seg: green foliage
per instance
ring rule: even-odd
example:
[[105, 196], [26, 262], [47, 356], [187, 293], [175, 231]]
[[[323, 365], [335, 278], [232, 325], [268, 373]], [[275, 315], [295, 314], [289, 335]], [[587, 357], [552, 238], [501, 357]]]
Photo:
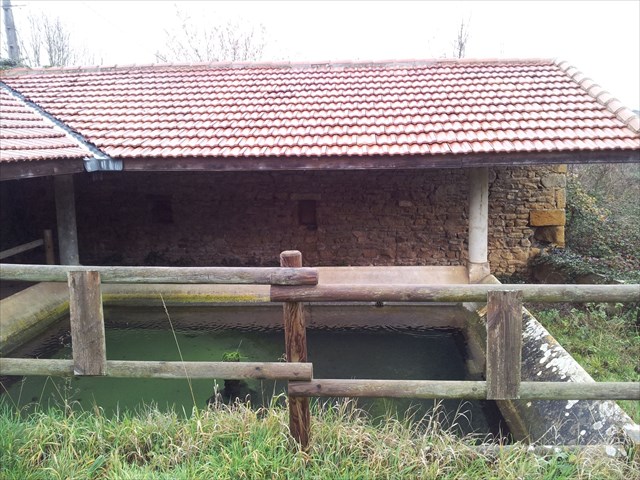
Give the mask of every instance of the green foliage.
[[579, 254], [568, 248], [564, 249], [553, 249], [547, 252], [544, 252], [533, 259], [531, 263], [533, 266], [540, 265], [549, 265], [553, 267], [555, 271], [561, 272], [565, 279], [563, 283], [571, 283], [588, 276], [595, 275], [594, 279], [587, 283], [612, 283], [619, 281], [634, 283], [640, 282], [640, 270], [628, 265], [621, 265], [617, 258], [612, 259], [593, 257]]
[[[558, 308], [535, 311], [534, 315], [556, 339], [596, 381], [640, 381], [640, 366], [637, 361], [640, 356], [640, 305], [636, 304], [612, 304], [599, 303], [577, 307], [567, 304]], [[618, 402], [636, 422], [640, 424], [640, 403], [631, 401]]]
[[[567, 186], [567, 221], [566, 236], [567, 246], [576, 253], [584, 256], [608, 259], [614, 260], [622, 268], [635, 266], [640, 268], [640, 230], [637, 223], [639, 211], [637, 207], [638, 201], [623, 205], [610, 199], [605, 200], [593, 193], [588, 193], [580, 180], [577, 176], [570, 176]], [[617, 205], [618, 214], [614, 214], [610, 207]]]
[[7, 58], [1, 58], [0, 56], [0, 71], [24, 66], [21, 62]]
[[485, 442], [482, 449], [476, 448], [478, 438], [458, 438], [442, 428], [437, 418], [426, 418], [416, 424], [389, 418], [375, 424], [350, 402], [312, 404], [311, 444], [307, 452], [300, 451], [290, 438], [288, 432], [288, 409], [274, 401], [272, 406], [256, 410], [239, 403], [230, 407], [218, 402], [214, 408], [198, 412], [187, 418], [171, 413], [161, 413], [153, 408], [134, 414], [127, 413], [116, 418], [108, 418], [98, 409], [91, 413], [57, 409], [41, 410], [29, 415], [21, 415], [0, 399], [0, 461], [3, 479], [47, 479], [70, 478], [113, 479], [232, 479], [243, 478], [326, 479], [418, 478], [431, 479], [585, 479], [589, 478], [632, 479], [639, 466], [636, 460], [625, 458], [610, 458], [597, 451], [555, 452], [540, 456], [533, 453], [522, 443], [505, 450], [495, 443]]
[[568, 175], [567, 190], [567, 202], [566, 249], [555, 249], [538, 256], [534, 261], [534, 265], [547, 264], [563, 274], [569, 283], [589, 274], [595, 274], [602, 277], [598, 283], [609, 283], [615, 280], [622, 280], [630, 282], [640, 282], [640, 194], [640, 168], [636, 166], [597, 165], [576, 170], [576, 173]]

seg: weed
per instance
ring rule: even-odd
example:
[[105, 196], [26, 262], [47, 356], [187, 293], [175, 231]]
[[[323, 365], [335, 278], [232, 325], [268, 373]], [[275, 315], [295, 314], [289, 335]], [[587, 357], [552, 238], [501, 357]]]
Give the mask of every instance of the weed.
[[[596, 381], [640, 381], [640, 368], [637, 361], [640, 356], [640, 325], [637, 321], [640, 314], [640, 306], [636, 304], [625, 306], [618, 304], [593, 303], [580, 306], [560, 304], [557, 308], [534, 310], [534, 315], [558, 341]], [[632, 401], [619, 401], [622, 407], [636, 423], [640, 423], [640, 403]]]
[[350, 401], [313, 403], [311, 441], [308, 452], [301, 451], [288, 435], [288, 409], [276, 400], [269, 406], [255, 410], [240, 403], [229, 405], [217, 402], [213, 408], [197, 411], [187, 417], [149, 407], [136, 413], [124, 413], [115, 418], [106, 417], [99, 409], [89, 412], [66, 412], [62, 409], [38, 410], [28, 415], [19, 412], [0, 398], [0, 459], [2, 478], [13, 479], [86, 478], [115, 479], [196, 479], [277, 478], [368, 479], [372, 478], [479, 479], [521, 478], [526, 479], [585, 479], [589, 478], [628, 479], [637, 478], [638, 462], [627, 457], [611, 458], [596, 452], [534, 454], [524, 445], [516, 444], [507, 449], [474, 437], [460, 438], [442, 427], [437, 415], [415, 422], [389, 417], [383, 422], [374, 422]]

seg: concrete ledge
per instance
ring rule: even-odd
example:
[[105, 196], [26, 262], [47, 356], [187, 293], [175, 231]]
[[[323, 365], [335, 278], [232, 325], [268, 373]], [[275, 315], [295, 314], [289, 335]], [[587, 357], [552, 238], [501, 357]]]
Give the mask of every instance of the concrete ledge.
[[468, 276], [468, 282], [472, 284], [473, 283], [482, 283], [482, 280], [486, 278], [490, 273], [490, 266], [488, 262], [478, 263], [468, 262], [467, 266]]
[[[552, 401], [542, 400], [530, 401], [511, 400], [496, 402], [516, 439], [550, 445], [585, 445], [618, 443], [624, 441], [637, 445], [640, 438], [640, 428], [614, 401]], [[523, 381], [582, 382], [595, 382], [592, 378], [578, 363], [527, 310], [523, 308], [523, 343], [521, 373]], [[473, 371], [484, 372], [484, 353], [486, 349], [486, 305], [468, 303], [465, 307], [476, 312], [475, 318], [470, 317], [465, 332], [470, 351], [470, 361], [474, 363]], [[500, 283], [495, 277], [490, 276], [482, 283]]]
[[[512, 401], [513, 405], [529, 428], [531, 436], [535, 439], [544, 438], [550, 441], [557, 437], [561, 438], [563, 444], [591, 444], [615, 442], [626, 436], [632, 441], [637, 441], [639, 428], [623, 410], [613, 401], [572, 401]], [[531, 314], [524, 308], [523, 327], [523, 349], [522, 374], [523, 380], [538, 381], [594, 382], [594, 380]], [[544, 419], [548, 422], [542, 425], [539, 419]]]
[[66, 283], [39, 283], [0, 301], [0, 354], [6, 355], [19, 346], [47, 329], [53, 323], [68, 314], [69, 306], [68, 288]]
[[[282, 326], [281, 305], [270, 303], [269, 285], [131, 284], [102, 284], [104, 308], [117, 307], [162, 307], [163, 300], [168, 307], [185, 307], [172, 310], [172, 320], [185, 325], [211, 323], [213, 317], [220, 326], [277, 327]], [[370, 326], [459, 328], [463, 326], [459, 308], [444, 305], [426, 310], [420, 307], [403, 304], [381, 306], [373, 303], [354, 303], [350, 304], [309, 305], [306, 310], [307, 324], [311, 327], [363, 327]], [[0, 301], [0, 354], [6, 355], [20, 345], [46, 330], [49, 325], [68, 314], [68, 288], [65, 282], [53, 283], [40, 283]], [[467, 267], [413, 266], [395, 267], [319, 267], [320, 282], [326, 284], [364, 283], [443, 284], [468, 284]], [[252, 305], [251, 309], [244, 313], [238, 312], [238, 305]], [[144, 315], [133, 309], [132, 313], [141, 323]], [[209, 312], [197, 307], [215, 307], [215, 313]]]
[[270, 285], [214, 285], [192, 284], [188, 285], [168, 284], [102, 284], [103, 303], [108, 306], [162, 306], [162, 300], [169, 306], [183, 305], [200, 306], [215, 304], [237, 304], [269, 302]]
[[382, 283], [403, 284], [469, 284], [466, 266], [374, 266], [372, 267], [317, 267], [319, 274], [319, 284], [378, 284]]
[[[351, 328], [357, 329], [376, 328], [387, 328], [391, 329], [414, 328], [463, 329], [466, 312], [458, 305], [388, 304], [380, 306], [370, 303], [320, 303], [305, 305], [305, 320], [308, 327], [314, 329]], [[283, 328], [282, 305], [271, 303], [258, 303], [241, 305], [225, 303], [195, 306], [191, 305], [168, 305], [168, 309], [173, 325], [181, 328], [200, 328], [204, 326], [214, 326], [218, 328], [240, 328], [252, 330]], [[168, 327], [168, 322], [163, 307], [156, 302], [153, 306], [135, 305], [122, 306], [105, 305], [104, 312], [110, 326], [115, 326], [149, 328]]]

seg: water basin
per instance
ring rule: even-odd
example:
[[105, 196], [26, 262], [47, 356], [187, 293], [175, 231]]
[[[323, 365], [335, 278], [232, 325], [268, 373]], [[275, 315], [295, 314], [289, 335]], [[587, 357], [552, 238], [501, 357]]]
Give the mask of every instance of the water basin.
[[[460, 380], [477, 379], [466, 371], [464, 338], [458, 329], [376, 327], [366, 328], [308, 328], [308, 361], [313, 362], [315, 378]], [[177, 314], [173, 332], [164, 313], [159, 308], [145, 313], [141, 309], [109, 308], [105, 310], [107, 358], [111, 360], [152, 360], [179, 361], [181, 352], [183, 361], [221, 361], [225, 352], [238, 351], [245, 361], [282, 361], [284, 357], [284, 334], [281, 328], [250, 325], [231, 327], [227, 324], [221, 327], [201, 309], [195, 315]], [[142, 405], [152, 403], [164, 410], [169, 409], [190, 413], [193, 407], [205, 408], [215, 389], [223, 391], [223, 380], [181, 380], [90, 377], [59, 378], [34, 376], [21, 379], [6, 377], [2, 379], [6, 397], [17, 407], [31, 409], [36, 402], [41, 405], [73, 403], [76, 408], [91, 409], [98, 404], [108, 416], [118, 411], [139, 409]], [[443, 401], [404, 399], [362, 399], [357, 404], [376, 418], [390, 412], [403, 417], [409, 411], [416, 419], [430, 413], [436, 403], [446, 425], [455, 425], [459, 432], [495, 433], [506, 430], [493, 402], [447, 400]], [[28, 357], [71, 358], [71, 353], [68, 319], [64, 319], [11, 355]], [[263, 380], [247, 380], [242, 389], [242, 397], [248, 397], [252, 404], [258, 406], [270, 403], [273, 397], [285, 391], [286, 383]]]

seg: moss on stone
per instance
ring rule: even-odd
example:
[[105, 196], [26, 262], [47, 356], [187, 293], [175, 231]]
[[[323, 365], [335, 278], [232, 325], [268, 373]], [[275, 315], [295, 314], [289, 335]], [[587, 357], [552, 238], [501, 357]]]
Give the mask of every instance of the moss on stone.
[[42, 309], [31, 315], [23, 317], [9, 319], [3, 318], [0, 339], [0, 355], [6, 355], [24, 343], [47, 329], [51, 324], [60, 319], [69, 313], [69, 300], [62, 302], [50, 309]]

